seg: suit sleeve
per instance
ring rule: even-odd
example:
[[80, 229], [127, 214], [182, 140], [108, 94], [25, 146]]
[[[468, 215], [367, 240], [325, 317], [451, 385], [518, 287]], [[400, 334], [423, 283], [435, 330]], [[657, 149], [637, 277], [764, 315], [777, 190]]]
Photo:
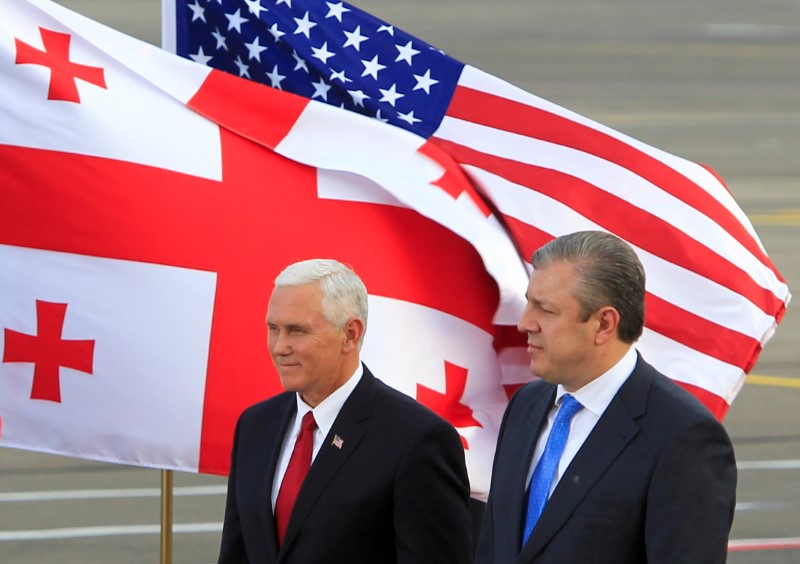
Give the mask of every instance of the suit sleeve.
[[404, 456], [396, 478], [394, 496], [394, 523], [398, 564], [448, 563], [453, 564], [467, 563], [471, 561], [472, 549], [471, 527], [468, 507], [469, 487], [463, 448], [457, 432], [448, 424], [442, 422], [432, 426], [411, 444]]
[[238, 447], [239, 429], [240, 423], [237, 423], [233, 444], [231, 464], [228, 480], [227, 496], [218, 564], [248, 564], [248, 560], [246, 555], [236, 498], [236, 464]]
[[648, 493], [645, 539], [648, 563], [692, 562], [697, 563], [722, 563], [726, 562], [728, 538], [734, 514], [737, 474], [733, 449], [730, 440], [722, 426], [711, 417], [684, 427], [671, 438], [658, 463]]
[[[490, 486], [490, 492], [484, 512], [479, 536], [476, 540], [476, 544], [474, 564], [490, 564], [494, 562], [494, 500], [491, 493], [493, 488]], [[501, 448], [498, 442], [497, 451]], [[499, 437], [502, 437], [502, 428]]]

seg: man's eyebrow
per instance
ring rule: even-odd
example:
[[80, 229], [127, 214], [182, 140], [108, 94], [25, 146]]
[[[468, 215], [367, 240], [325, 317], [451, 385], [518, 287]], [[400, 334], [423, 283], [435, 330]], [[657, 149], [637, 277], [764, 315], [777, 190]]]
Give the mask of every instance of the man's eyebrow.
[[537, 298], [527, 293], [526, 292], [525, 297], [528, 302], [540, 304], [541, 303], [543, 303], [543, 300]]
[[300, 323], [293, 323], [281, 324], [273, 321], [267, 320], [266, 322], [267, 326], [277, 327], [282, 326], [289, 330], [296, 329], [307, 329], [309, 325]]
[[526, 294], [526, 298], [529, 304], [537, 307], [542, 308], [558, 309], [552, 300], [548, 300], [547, 298], [537, 298], [527, 295]]

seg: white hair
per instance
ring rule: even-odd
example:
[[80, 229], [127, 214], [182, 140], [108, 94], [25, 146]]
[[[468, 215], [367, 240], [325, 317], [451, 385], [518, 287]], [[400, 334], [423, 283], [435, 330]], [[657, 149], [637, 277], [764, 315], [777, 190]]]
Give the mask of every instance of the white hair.
[[285, 268], [275, 279], [275, 286], [300, 286], [313, 283], [318, 284], [322, 294], [322, 314], [330, 324], [340, 329], [344, 327], [351, 318], [358, 318], [364, 323], [364, 334], [366, 332], [368, 313], [368, 304], [367, 291], [363, 282], [353, 270], [341, 262], [331, 259], [309, 259], [292, 264]]

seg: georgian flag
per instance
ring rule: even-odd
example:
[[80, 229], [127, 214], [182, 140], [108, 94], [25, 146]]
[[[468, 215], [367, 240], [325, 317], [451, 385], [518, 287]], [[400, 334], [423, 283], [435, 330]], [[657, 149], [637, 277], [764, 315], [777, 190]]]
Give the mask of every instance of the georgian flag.
[[493, 449], [509, 386], [527, 379], [527, 360], [515, 354], [522, 339], [513, 329], [523, 302], [528, 273], [510, 238], [450, 157], [423, 138], [367, 118], [234, 77], [181, 58], [121, 34], [45, 0], [0, 0], [0, 225], [0, 417], [3, 421], [0, 445], [143, 466], [226, 474], [234, 424], [243, 408], [282, 390], [267, 353], [264, 319], [274, 276], [291, 261], [330, 256], [352, 265], [369, 288], [371, 313], [363, 357], [376, 375], [446, 417], [461, 432], [475, 496], [487, 494]]

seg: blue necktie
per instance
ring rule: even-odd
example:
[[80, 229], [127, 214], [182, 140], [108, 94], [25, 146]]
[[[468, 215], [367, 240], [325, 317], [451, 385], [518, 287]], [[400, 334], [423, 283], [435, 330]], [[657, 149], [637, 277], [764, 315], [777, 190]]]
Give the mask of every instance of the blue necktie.
[[575, 413], [583, 407], [573, 396], [568, 394], [563, 396], [561, 406], [557, 414], [543, 453], [536, 466], [530, 484], [524, 532], [522, 546], [526, 543], [536, 524], [548, 499], [550, 488], [568, 437], [571, 419]]

